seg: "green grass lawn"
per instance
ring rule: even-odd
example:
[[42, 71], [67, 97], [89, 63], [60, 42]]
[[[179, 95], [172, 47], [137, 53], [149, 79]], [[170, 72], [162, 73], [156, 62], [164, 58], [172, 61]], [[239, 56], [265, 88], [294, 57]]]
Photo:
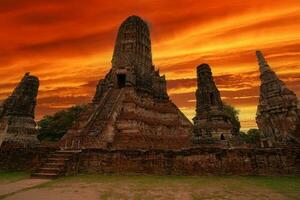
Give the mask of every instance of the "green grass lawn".
[[25, 172], [4, 172], [0, 171], [0, 183], [7, 182], [13, 182], [28, 178], [30, 177], [30, 174]]
[[[289, 199], [300, 199], [300, 176], [294, 176], [272, 177], [248, 176], [202, 176], [198, 177], [194, 176], [169, 176], [147, 175], [98, 175], [93, 174], [93, 175], [80, 174], [80, 175], [61, 178], [45, 184], [40, 187], [55, 187], [60, 184], [67, 185], [70, 183], [82, 183], [91, 184], [98, 183], [106, 186], [107, 190], [102, 193], [102, 199], [120, 199], [123, 194], [115, 188], [121, 188], [125, 185], [130, 186], [132, 193], [136, 193], [136, 196], [141, 196], [145, 191], [160, 189], [156, 193], [164, 192], [164, 187], [171, 191], [181, 191], [177, 188], [185, 188], [184, 190], [191, 192], [192, 199], [223, 199], [226, 193], [230, 194], [239, 193], [255, 193], [257, 190], [260, 193], [268, 192], [281, 194]], [[212, 191], [202, 195], [203, 191], [198, 191], [199, 187], [205, 190]], [[149, 194], [149, 199], [155, 199], [150, 196]], [[266, 193], [265, 196], [269, 195]]]
[[[300, 199], [300, 176], [270, 177], [246, 176], [175, 176], [141, 175], [132, 174], [122, 175], [80, 174], [80, 175], [65, 177], [53, 180], [33, 187], [26, 191], [29, 198], [31, 193], [35, 195], [56, 195], [53, 199], [61, 197], [60, 195], [66, 195], [70, 194], [74, 200], [74, 195], [80, 199], [80, 195], [87, 194], [93, 192], [94, 196], [87, 197], [90, 199], [171, 199], [190, 199], [194, 200], [223, 199], [270, 199], [274, 200], [279, 199]], [[28, 173], [0, 173], [0, 182], [7, 179], [13, 181], [28, 178]]]

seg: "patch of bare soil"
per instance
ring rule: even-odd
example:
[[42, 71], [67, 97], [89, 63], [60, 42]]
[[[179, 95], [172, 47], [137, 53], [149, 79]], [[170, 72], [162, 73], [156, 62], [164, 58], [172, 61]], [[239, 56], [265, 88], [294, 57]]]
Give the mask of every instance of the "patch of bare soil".
[[33, 187], [44, 183], [49, 182], [49, 180], [43, 179], [24, 179], [26, 180], [22, 180], [14, 182], [1, 183], [0, 188], [0, 197], [4, 195], [6, 195], [18, 192], [18, 191], [22, 191]]

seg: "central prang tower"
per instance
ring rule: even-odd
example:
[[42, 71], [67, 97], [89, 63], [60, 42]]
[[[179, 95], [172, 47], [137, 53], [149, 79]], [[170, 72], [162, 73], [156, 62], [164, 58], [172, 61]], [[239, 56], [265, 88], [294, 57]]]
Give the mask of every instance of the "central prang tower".
[[152, 62], [151, 43], [149, 29], [147, 23], [137, 16], [129, 16], [121, 25], [118, 32], [113, 54], [112, 63], [112, 67], [105, 77], [98, 82], [96, 93], [92, 102], [88, 106], [87, 111], [81, 114], [74, 125], [63, 138], [61, 142], [61, 147], [67, 149], [106, 148], [119, 149], [178, 149], [187, 147], [192, 139], [192, 124], [175, 105], [170, 101], [167, 93], [165, 76], [160, 76], [159, 71], [155, 69]]
[[112, 60], [112, 64], [113, 68], [117, 68], [126, 66], [140, 66], [143, 73], [152, 71], [152, 62], [151, 43], [149, 30], [147, 24], [140, 18], [136, 16], [130, 16], [120, 26], [116, 41]]
[[159, 70], [155, 71], [152, 61], [151, 44], [150, 35], [148, 25], [139, 16], [130, 16], [120, 26], [117, 37], [113, 54], [111, 71], [107, 75], [104, 80], [99, 80], [98, 88], [94, 100], [96, 103], [101, 97], [104, 90], [108, 87], [118, 88], [127, 87], [134, 87], [137, 92], [143, 95], [147, 94], [160, 99], [168, 99], [165, 76], [159, 76]]

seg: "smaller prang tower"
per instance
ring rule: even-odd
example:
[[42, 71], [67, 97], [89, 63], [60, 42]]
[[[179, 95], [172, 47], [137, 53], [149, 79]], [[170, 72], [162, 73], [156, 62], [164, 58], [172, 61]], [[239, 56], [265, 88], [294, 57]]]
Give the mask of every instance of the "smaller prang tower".
[[197, 67], [197, 76], [196, 105], [196, 115], [193, 119], [194, 123], [194, 134], [196, 141], [203, 139], [224, 140], [228, 140], [239, 130], [235, 130], [230, 117], [224, 110], [224, 106], [220, 96], [220, 93], [214, 82], [209, 64], [202, 64]]
[[261, 133], [261, 146], [264, 147], [284, 146], [293, 143], [300, 143], [300, 106], [299, 101], [295, 93], [288, 89], [284, 83], [284, 82], [279, 79], [274, 71], [270, 67], [265, 59], [261, 51], [256, 51], [256, 55], [258, 60], [259, 66], [261, 84], [260, 87], [260, 94], [259, 103], [257, 108], [257, 112], [256, 121], [259, 129]]
[[21, 146], [34, 145], [38, 143], [36, 132], [36, 124], [34, 120], [34, 114], [36, 103], [36, 99], [38, 91], [39, 86], [39, 82], [38, 77], [32, 76], [28, 73], [26, 73], [11, 95], [0, 105], [0, 146], [6, 144], [16, 146]]

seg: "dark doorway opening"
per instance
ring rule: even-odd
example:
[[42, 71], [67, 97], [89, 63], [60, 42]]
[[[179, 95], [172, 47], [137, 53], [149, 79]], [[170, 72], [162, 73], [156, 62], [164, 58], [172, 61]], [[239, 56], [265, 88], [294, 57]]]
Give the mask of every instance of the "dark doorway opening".
[[118, 87], [121, 88], [125, 87], [126, 81], [126, 74], [118, 74], [117, 77], [118, 83]]
[[215, 105], [214, 93], [210, 93], [210, 99], [211, 105]]
[[263, 141], [263, 147], [269, 147], [268, 142], [267, 141]]
[[225, 140], [225, 137], [222, 133], [220, 137], [221, 140]]

